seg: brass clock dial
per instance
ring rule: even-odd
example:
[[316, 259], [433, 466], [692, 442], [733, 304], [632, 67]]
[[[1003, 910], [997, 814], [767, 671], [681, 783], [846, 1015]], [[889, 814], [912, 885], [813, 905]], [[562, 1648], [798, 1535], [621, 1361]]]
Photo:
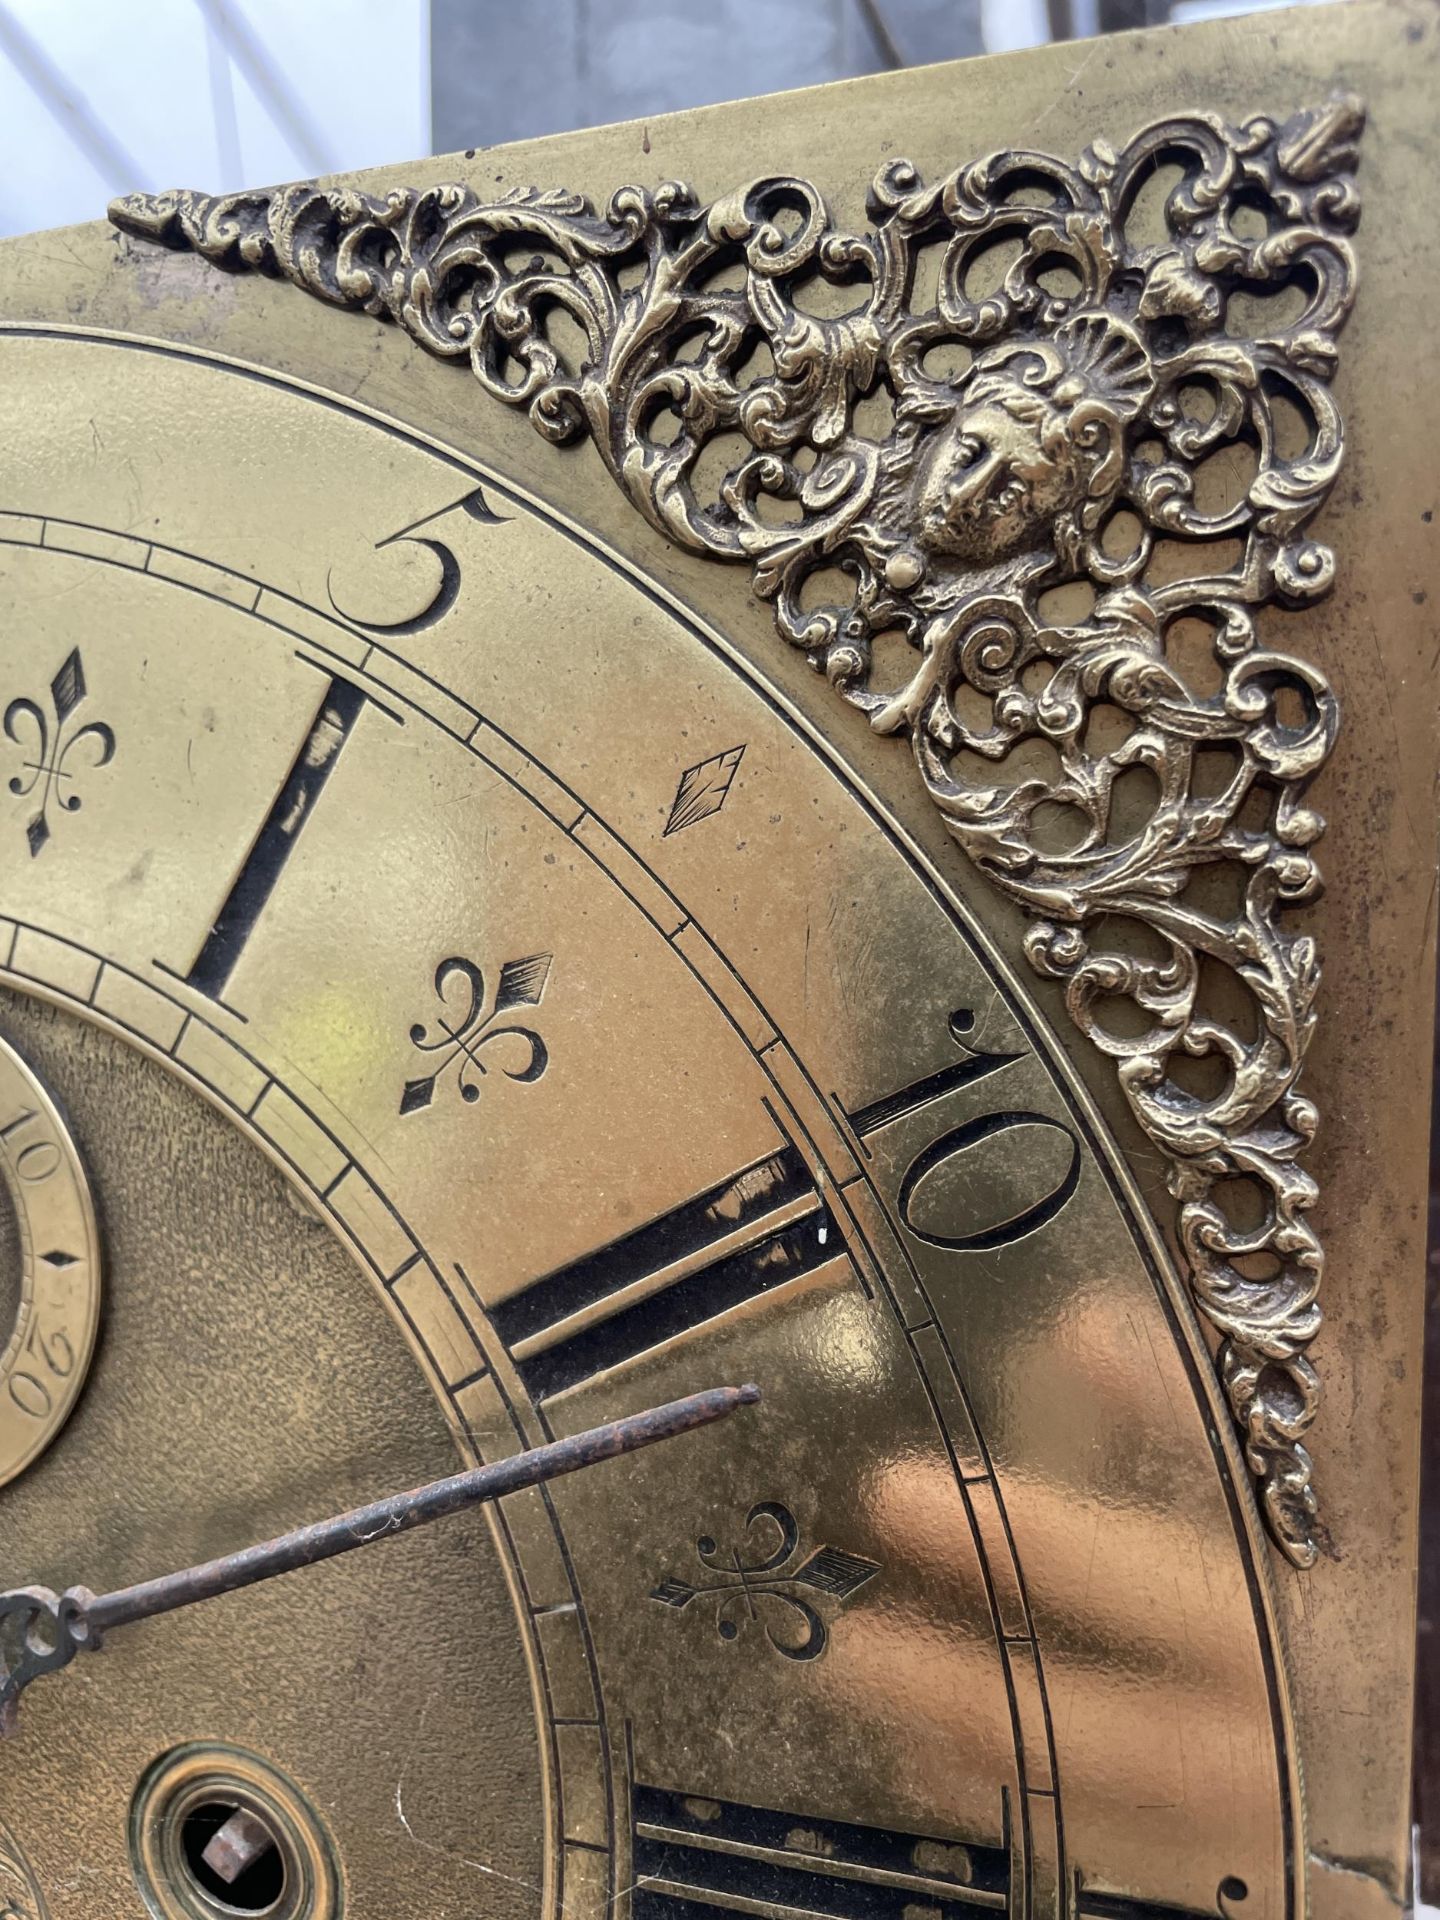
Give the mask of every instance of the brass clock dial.
[[[0, 1709], [24, 1631], [85, 1621], [15, 1590], [120, 1589], [719, 1386], [758, 1385], [734, 1418], [109, 1635], [30, 1689], [0, 1748], [0, 1920], [341, 1920], [718, 1920], [1372, 1920], [1402, 1897], [1412, 1538], [1413, 1313], [1427, 1028], [1430, 722], [1421, 713], [1422, 392], [1393, 319], [1432, 264], [1406, 171], [1428, 128], [1433, 16], [1400, 1], [1103, 44], [1003, 68], [892, 77], [857, 90], [271, 192], [127, 197], [104, 225], [7, 244], [0, 269], [0, 832]], [[1328, 811], [1335, 858], [1323, 904], [1313, 850]]]
[[[200, 355], [72, 334], [3, 342], [46, 424], [28, 454], [53, 516], [0, 522], [11, 625], [1, 657], [7, 687], [44, 679], [80, 647], [85, 701], [54, 724], [104, 721], [115, 748], [7, 885], [6, 980], [65, 1015], [7, 1013], [7, 1032], [42, 1035], [72, 1106], [142, 1082], [155, 1118], [91, 1149], [113, 1231], [115, 1310], [96, 1384], [60, 1450], [15, 1487], [7, 1536], [31, 1576], [63, 1584], [86, 1524], [49, 1527], [61, 1479], [80, 1472], [98, 1510], [145, 1486], [145, 1526], [104, 1527], [81, 1572], [115, 1585], [405, 1481], [395, 1449], [499, 1455], [724, 1379], [757, 1379], [766, 1399], [749, 1420], [502, 1504], [495, 1521], [398, 1547], [139, 1629], [32, 1698], [6, 1764], [6, 1801], [55, 1913], [66, 1913], [66, 1859], [126, 1880], [128, 1804], [149, 1761], [198, 1739], [277, 1766], [318, 1811], [363, 1912], [485, 1870], [493, 1910], [579, 1912], [643, 1877], [637, 1917], [767, 1899], [822, 1913], [1042, 1906], [1070, 1879], [1202, 1913], [1243, 1884], [1247, 1915], [1286, 1910], [1292, 1808], [1280, 1682], [1248, 1509], [1173, 1274], [1093, 1111], [1015, 979], [829, 752], [714, 634], [511, 483], [366, 415]], [[74, 463], [68, 441], [138, 391], [123, 475]], [[382, 1300], [316, 1343], [347, 1263], [311, 1218], [327, 1221]], [[128, 1247], [148, 1164], [153, 1209], [190, 1220], [163, 1254]], [[196, 469], [227, 468], [223, 518], [166, 452], [178, 416]], [[430, 1783], [445, 1811], [417, 1827], [418, 1772], [461, 1750], [468, 1759]], [[155, 1353], [183, 1327], [183, 1398]], [[239, 1164], [261, 1148], [304, 1200]], [[80, 1826], [21, 1810], [88, 1807]], [[142, 487], [143, 532], [116, 491]]]

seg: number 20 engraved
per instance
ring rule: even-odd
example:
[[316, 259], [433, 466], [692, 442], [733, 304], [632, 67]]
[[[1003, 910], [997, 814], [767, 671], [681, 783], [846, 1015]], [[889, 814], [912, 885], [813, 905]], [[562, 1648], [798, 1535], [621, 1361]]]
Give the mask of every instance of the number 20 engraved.
[[32, 1323], [22, 1350], [31, 1363], [31, 1367], [11, 1373], [8, 1383], [9, 1397], [22, 1414], [37, 1420], [46, 1418], [53, 1410], [54, 1396], [46, 1377], [64, 1382], [73, 1372], [75, 1360], [74, 1349], [67, 1335], [58, 1329], [46, 1336], [37, 1318]]
[[[67, 1335], [58, 1329], [46, 1336], [38, 1316], [33, 1317], [20, 1353], [32, 1364], [11, 1373], [7, 1381], [8, 1397], [21, 1413], [34, 1420], [44, 1420], [54, 1409], [54, 1395], [49, 1381], [66, 1381], [74, 1370], [75, 1350]], [[0, 1150], [7, 1156], [18, 1180], [31, 1188], [49, 1180], [64, 1164], [60, 1144], [49, 1135], [27, 1140], [24, 1133], [42, 1119], [35, 1108], [25, 1108], [0, 1128]]]

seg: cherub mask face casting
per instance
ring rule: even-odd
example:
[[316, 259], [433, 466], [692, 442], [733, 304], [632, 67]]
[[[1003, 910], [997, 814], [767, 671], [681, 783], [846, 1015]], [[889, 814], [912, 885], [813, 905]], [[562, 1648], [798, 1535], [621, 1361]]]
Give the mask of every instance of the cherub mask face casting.
[[954, 405], [916, 396], [896, 436], [890, 471], [881, 488], [881, 515], [894, 514], [900, 530], [908, 529], [915, 551], [910, 565], [889, 570], [916, 585], [928, 571], [942, 577], [960, 568], [993, 580], [1019, 558], [1078, 552], [1081, 539], [1114, 504], [1127, 471], [1126, 433], [1154, 389], [1148, 355], [1132, 329], [1102, 313], [1089, 313], [1066, 322], [1049, 342], [1010, 342], [980, 355], [959, 383]]

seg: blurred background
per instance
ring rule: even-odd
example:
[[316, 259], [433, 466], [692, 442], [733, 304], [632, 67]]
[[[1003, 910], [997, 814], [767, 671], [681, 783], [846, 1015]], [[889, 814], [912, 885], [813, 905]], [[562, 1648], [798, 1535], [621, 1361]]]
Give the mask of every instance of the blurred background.
[[[705, 0], [411, 0], [0, 0], [0, 235], [97, 218], [114, 193], [184, 184], [220, 192], [544, 134], [902, 67], [1132, 28], [1260, 11], [1283, 0]], [[1440, 1556], [1427, 1552], [1421, 1587], [1417, 1791], [1426, 1893], [1440, 1902]], [[1429, 1366], [1427, 1536], [1433, 1543], [1440, 1520], [1440, 1368]], [[1432, 1173], [1431, 1325], [1440, 1295], [1440, 1156]]]
[[548, 133], [874, 72], [1133, 27], [1258, 11], [1280, 0], [705, 0], [405, 0], [0, 0], [0, 234], [94, 219], [116, 192], [187, 184], [221, 192]]

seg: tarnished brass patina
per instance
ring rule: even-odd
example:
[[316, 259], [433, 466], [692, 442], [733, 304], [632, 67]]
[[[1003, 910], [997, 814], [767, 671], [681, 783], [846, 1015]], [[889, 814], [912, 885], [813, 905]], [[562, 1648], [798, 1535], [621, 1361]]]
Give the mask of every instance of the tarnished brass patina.
[[1369, 1920], [1405, 1899], [1424, 1136], [1432, 973], [1436, 404], [1413, 343], [1440, 290], [1425, 228], [1436, 12], [1396, 0], [1071, 46], [266, 192], [123, 199], [109, 222], [0, 249], [0, 714], [0, 1037], [64, 1114], [104, 1225], [106, 1313], [88, 1385], [0, 1493], [0, 1588], [134, 1582], [725, 1381], [758, 1381], [762, 1403], [699, 1434], [123, 1633], [27, 1699], [0, 1773], [0, 1894], [24, 1920], [132, 1913], [702, 1919], [713, 1914]]
[[[537, 190], [486, 204], [461, 184], [375, 196], [305, 185], [267, 194], [135, 196], [111, 208], [122, 230], [197, 251], [223, 267], [281, 272], [317, 297], [394, 318], [427, 349], [462, 363], [559, 445], [590, 434], [612, 474], [657, 529], [700, 553], [749, 562], [781, 629], [882, 732], [909, 734], [927, 787], [961, 847], [1035, 917], [1026, 949], [1034, 966], [1067, 982], [1070, 1013], [1116, 1059], [1136, 1116], [1170, 1161], [1198, 1303], [1222, 1336], [1219, 1365], [1273, 1531], [1297, 1565], [1315, 1561], [1307, 1429], [1319, 1392], [1305, 1349], [1317, 1330], [1321, 1248], [1305, 1220], [1315, 1187], [1296, 1162], [1317, 1117], [1295, 1086], [1311, 1033], [1318, 971], [1312, 937], [1282, 935], [1276, 909], [1312, 897], [1318, 877], [1307, 851], [1324, 824], [1301, 800], [1334, 741], [1339, 710], [1327, 681], [1297, 658], [1261, 647], [1249, 608], [1275, 598], [1303, 605], [1331, 587], [1334, 555], [1304, 532], [1340, 472], [1344, 432], [1328, 383], [1353, 294], [1360, 102], [1343, 95], [1284, 124], [1193, 115], [1156, 121], [1123, 147], [1087, 146], [1077, 167], [1023, 148], [969, 162], [929, 189], [908, 160], [890, 161], [870, 186], [872, 233], [838, 232], [810, 181], [765, 178], [708, 207], [684, 187], [622, 188], [600, 220], [586, 199]], [[1198, 1007], [1202, 956], [1228, 967], [1257, 1016], [1251, 1038]], [[1189, 619], [1202, 623], [1222, 689], [1193, 689], [1167, 653], [1167, 636]], [[1197, 869], [1238, 866], [1247, 884], [1229, 919], [1179, 898]], [[1059, 774], [997, 790], [990, 766], [1032, 738], [1057, 751]], [[1181, 166], [1158, 239], [1126, 230], [1162, 158]], [[896, 630], [923, 656], [902, 686], [875, 685], [874, 637]], [[1262, 1228], [1227, 1219], [1216, 1186], [1237, 1177], [1264, 1181]], [[1159, 782], [1159, 806], [1128, 822], [1115, 804], [1121, 772], [1143, 766]], [[1179, 547], [1164, 580], [1149, 574], [1164, 535], [1201, 543], [1239, 535], [1233, 564]], [[1058, 626], [1039, 609], [1045, 592], [1084, 582], [1093, 591], [1089, 618]], [[1140, 922], [1162, 945], [1155, 960], [1092, 945], [1119, 920]], [[696, 468], [711, 443], [738, 429], [746, 449], [699, 497]], [[1221, 1065], [1219, 1091], [1198, 1097], [1169, 1071], [1187, 1057]], [[1098, 1003], [1118, 994], [1149, 1016], [1142, 1032], [1104, 1030]], [[849, 312], [826, 321], [798, 305], [809, 292], [854, 288]], [[1224, 503], [1196, 498], [1199, 466], [1227, 466]], [[558, 312], [584, 329], [568, 366], [549, 333]], [[1238, 817], [1261, 781], [1279, 790], [1258, 830]], [[894, 410], [888, 435], [855, 416], [879, 392]], [[1000, 283], [972, 279], [1008, 241], [1017, 254]], [[1226, 780], [1205, 784], [1196, 761], [1209, 749], [1231, 756]], [[1077, 823], [1061, 851], [1040, 821], [1059, 808]], [[1091, 716], [1104, 704], [1123, 717], [1107, 741], [1089, 738]], [[915, 286], [925, 246], [935, 249], [935, 288]], [[1282, 324], [1262, 296], [1301, 292]], [[716, 272], [744, 261], [739, 285], [715, 289]], [[1258, 1279], [1234, 1263], [1241, 1256], [1275, 1265]], [[1285, 692], [1303, 708], [1297, 725], [1279, 717]], [[1255, 462], [1243, 488], [1229, 462]]]

